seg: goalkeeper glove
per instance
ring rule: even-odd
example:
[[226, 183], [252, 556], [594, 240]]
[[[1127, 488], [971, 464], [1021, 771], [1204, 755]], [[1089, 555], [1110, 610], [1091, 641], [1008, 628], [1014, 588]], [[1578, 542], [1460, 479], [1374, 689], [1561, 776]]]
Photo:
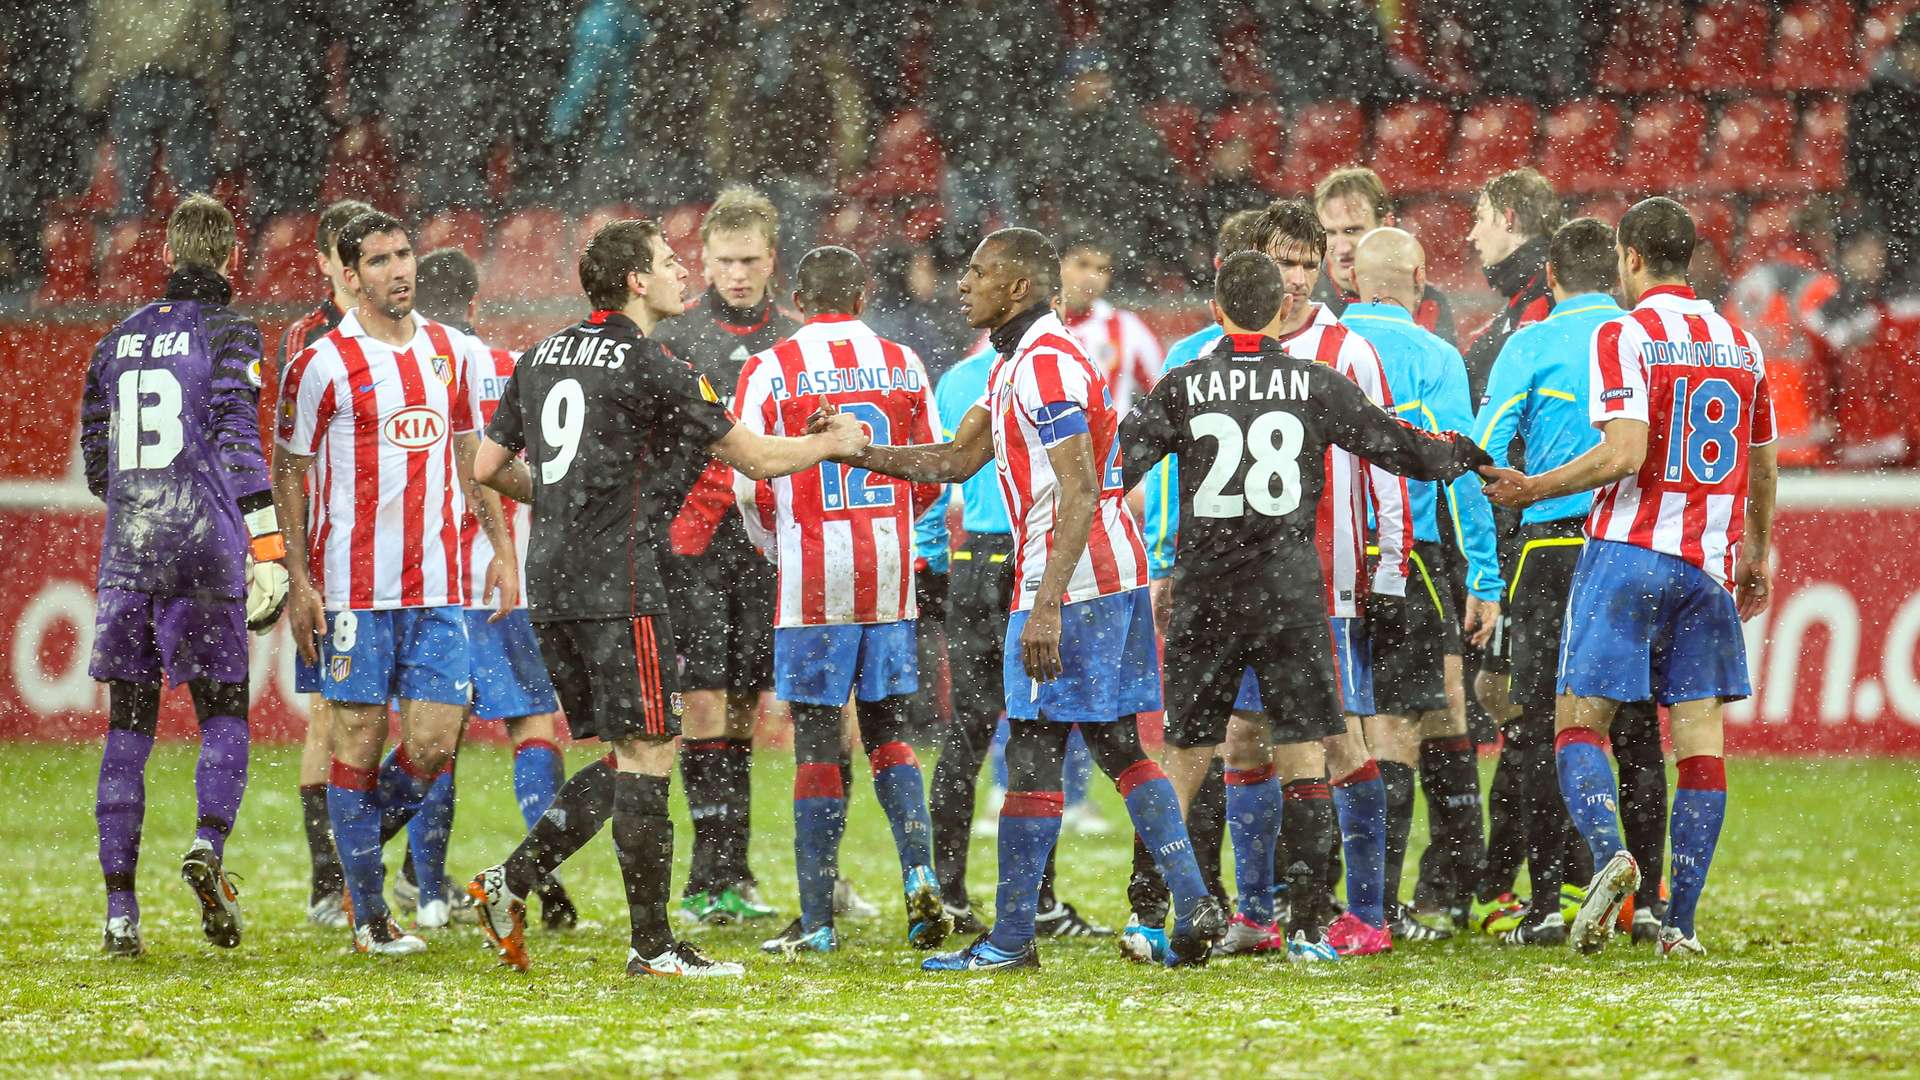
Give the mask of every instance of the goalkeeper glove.
[[246, 612], [248, 628], [255, 633], [262, 633], [271, 628], [286, 606], [289, 588], [289, 576], [284, 564], [286, 554], [284, 537], [280, 530], [273, 505], [269, 498], [264, 505], [258, 505], [244, 514], [252, 538], [246, 572]]

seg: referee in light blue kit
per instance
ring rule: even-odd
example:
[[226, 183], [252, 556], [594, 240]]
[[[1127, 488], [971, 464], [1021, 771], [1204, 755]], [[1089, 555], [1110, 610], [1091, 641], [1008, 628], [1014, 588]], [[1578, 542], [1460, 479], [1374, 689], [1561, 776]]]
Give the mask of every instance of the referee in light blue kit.
[[[1554, 708], [1561, 630], [1574, 567], [1584, 544], [1583, 525], [1592, 501], [1588, 492], [1533, 504], [1524, 511], [1507, 597], [1511, 630], [1511, 698], [1521, 714], [1505, 725], [1501, 767], [1515, 770], [1521, 794], [1519, 807], [1492, 806], [1496, 819], [1504, 812], [1522, 811], [1534, 902], [1519, 925], [1502, 935], [1511, 944], [1558, 945], [1564, 938], [1566, 920], [1559, 905], [1538, 901], [1559, 894], [1564, 882], [1586, 882], [1592, 873], [1590, 853], [1573, 829], [1558, 791], [1554, 754]], [[1579, 456], [1601, 441], [1588, 413], [1590, 348], [1599, 325], [1623, 314], [1612, 294], [1618, 281], [1614, 229], [1595, 218], [1580, 218], [1560, 226], [1549, 243], [1547, 275], [1556, 302], [1549, 318], [1516, 331], [1496, 358], [1474, 426], [1474, 438], [1503, 465], [1516, 437], [1524, 444], [1527, 470], [1547, 471]], [[1657, 939], [1664, 904], [1659, 897], [1665, 838], [1666, 774], [1657, 739], [1643, 735], [1658, 719], [1650, 702], [1623, 705], [1611, 731], [1621, 790], [1620, 811], [1630, 852], [1644, 870], [1631, 924], [1635, 942]], [[1512, 889], [1517, 861], [1488, 860], [1478, 891], [1484, 897]]]
[[[978, 776], [1004, 709], [1002, 652], [1011, 603], [1013, 537], [1010, 520], [994, 469], [987, 468], [958, 485], [948, 486], [916, 523], [915, 546], [923, 619], [944, 608], [954, 717], [946, 729], [928, 790], [936, 876], [956, 933], [980, 933], [986, 927], [973, 915], [965, 882]], [[983, 342], [982, 347], [943, 375], [935, 385], [935, 404], [945, 440], [955, 437], [951, 426], [984, 396], [996, 352]], [[1091, 924], [1054, 895], [1054, 861], [1050, 854], [1037, 900], [1036, 931], [1040, 937], [1106, 936], [1112, 931]], [[964, 541], [949, 551], [948, 510], [956, 487], [961, 498]]]

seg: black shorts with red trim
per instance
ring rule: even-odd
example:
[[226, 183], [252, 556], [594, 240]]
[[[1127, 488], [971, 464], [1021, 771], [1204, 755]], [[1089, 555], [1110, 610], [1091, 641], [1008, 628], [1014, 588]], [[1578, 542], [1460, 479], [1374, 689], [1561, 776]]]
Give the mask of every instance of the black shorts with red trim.
[[676, 645], [681, 665], [681, 686], [687, 690], [722, 690], [730, 692], [753, 692], [773, 689], [773, 627], [777, 597], [777, 575], [772, 565], [757, 555], [742, 559], [712, 553], [694, 557], [675, 556], [665, 561], [666, 579], [681, 636]]
[[1243, 619], [1227, 617], [1214, 610], [1176, 599], [1165, 643], [1166, 743], [1182, 748], [1216, 745], [1225, 740], [1229, 715], [1236, 711], [1262, 711], [1268, 719], [1271, 738], [1277, 745], [1312, 741], [1346, 731], [1328, 626], [1323, 620], [1304, 627], [1249, 628]]
[[632, 738], [665, 739], [679, 735], [683, 708], [675, 660], [673, 629], [668, 615], [660, 614], [624, 619], [580, 620], [540, 623], [535, 626], [540, 648], [573, 739], [618, 740]]

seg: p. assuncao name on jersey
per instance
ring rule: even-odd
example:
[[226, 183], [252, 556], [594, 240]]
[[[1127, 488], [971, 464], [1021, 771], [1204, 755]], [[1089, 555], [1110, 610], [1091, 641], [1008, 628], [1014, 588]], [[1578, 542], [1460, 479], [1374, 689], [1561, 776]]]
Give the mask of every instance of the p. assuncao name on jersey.
[[802, 370], [795, 373], [792, 386], [788, 387], [780, 376], [772, 376], [770, 383], [770, 393], [776, 398], [858, 392], [863, 391], [920, 393], [924, 384], [919, 371], [911, 368], [885, 369], [862, 366], [824, 370]]
[[1285, 371], [1276, 368], [1269, 370], [1263, 379], [1257, 371], [1246, 369], [1233, 369], [1224, 376], [1218, 371], [1183, 376], [1187, 399], [1190, 404], [1226, 399], [1255, 401], [1270, 400], [1281, 401], [1306, 399], [1309, 395], [1309, 375], [1303, 368]]

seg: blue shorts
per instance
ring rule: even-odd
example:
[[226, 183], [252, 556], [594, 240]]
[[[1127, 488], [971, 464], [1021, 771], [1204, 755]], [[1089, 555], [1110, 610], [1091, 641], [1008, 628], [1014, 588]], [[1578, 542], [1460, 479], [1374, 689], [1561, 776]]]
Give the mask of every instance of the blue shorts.
[[325, 697], [330, 701], [354, 704], [385, 704], [398, 699], [465, 706], [470, 702], [471, 690], [464, 609], [457, 606], [382, 610], [342, 610], [327, 613], [328, 627], [322, 641], [321, 660]]
[[[1375, 712], [1371, 649], [1364, 618], [1334, 617], [1329, 620], [1335, 666], [1343, 713], [1367, 716]], [[1256, 713], [1265, 712], [1254, 670], [1250, 667], [1244, 671], [1234, 705], [1234, 711]]]
[[1070, 723], [1106, 723], [1162, 708], [1159, 660], [1148, 590], [1139, 588], [1066, 605], [1062, 607], [1061, 676], [1049, 683], [1036, 684], [1025, 672], [1020, 638], [1031, 613], [1019, 610], [1011, 615], [1004, 640], [1003, 671], [1008, 716], [1018, 719], [1041, 719]]
[[775, 628], [773, 641], [775, 694], [781, 701], [843, 707], [852, 695], [869, 702], [916, 692], [919, 687], [916, 621], [909, 620], [883, 623]]
[[559, 711], [557, 699], [526, 609], [513, 610], [498, 622], [489, 622], [491, 609], [469, 609], [465, 612], [474, 715], [482, 720], [507, 720]]
[[97, 592], [95, 633], [88, 674], [96, 680], [159, 684], [163, 679], [175, 686], [203, 679], [226, 684], [247, 684], [249, 671], [249, 644], [243, 600], [154, 594], [107, 588]]
[[1558, 689], [1561, 693], [1626, 702], [1654, 700], [1663, 705], [1706, 699], [1738, 700], [1751, 694], [1744, 637], [1733, 596], [1701, 569], [1677, 557], [1621, 542], [1593, 541], [1586, 545], [1575, 568], [1562, 636]]
[[308, 663], [300, 653], [297, 647], [289, 636], [287, 647], [293, 651], [294, 677], [294, 688], [296, 693], [305, 694], [324, 694], [324, 682], [321, 675], [321, 667], [318, 662]]

